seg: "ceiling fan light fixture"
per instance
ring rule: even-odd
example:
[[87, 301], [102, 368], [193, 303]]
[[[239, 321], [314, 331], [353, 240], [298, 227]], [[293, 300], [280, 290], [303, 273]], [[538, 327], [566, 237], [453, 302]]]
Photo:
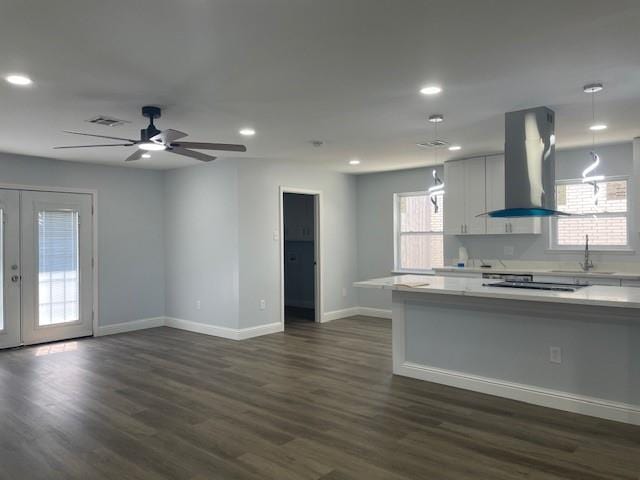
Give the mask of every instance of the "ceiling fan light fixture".
[[165, 150], [166, 148], [165, 144], [161, 144], [150, 142], [146, 142], [138, 145], [139, 148], [143, 150], [152, 151], [158, 151]]

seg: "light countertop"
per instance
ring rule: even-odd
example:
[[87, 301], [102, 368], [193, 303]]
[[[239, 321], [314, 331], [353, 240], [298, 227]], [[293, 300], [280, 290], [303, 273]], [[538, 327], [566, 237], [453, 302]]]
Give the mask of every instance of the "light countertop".
[[518, 289], [503, 287], [496, 287], [482, 286], [486, 283], [496, 283], [500, 280], [439, 276], [409, 275], [400, 275], [369, 280], [353, 283], [357, 287], [421, 293], [454, 295], [463, 296], [552, 303], [559, 303], [640, 309], [640, 288], [633, 287], [599, 286], [594, 285], [581, 288], [573, 292]]
[[437, 274], [440, 272], [458, 272], [481, 273], [512, 274], [525, 274], [542, 275], [562, 277], [607, 278], [629, 280], [640, 280], [640, 273], [616, 272], [607, 271], [606, 273], [595, 271], [584, 272], [577, 269], [574, 270], [558, 268], [557, 270], [553, 269], [525, 268], [515, 268], [493, 267], [489, 268], [467, 267], [446, 266], [444, 267], [437, 267], [432, 270]]

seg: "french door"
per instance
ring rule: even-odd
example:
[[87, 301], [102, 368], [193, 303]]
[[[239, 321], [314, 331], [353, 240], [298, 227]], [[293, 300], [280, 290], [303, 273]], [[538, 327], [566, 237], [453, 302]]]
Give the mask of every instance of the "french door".
[[91, 195], [0, 189], [0, 215], [2, 219], [0, 241], [0, 264], [3, 273], [0, 280], [1, 301], [0, 316], [0, 348], [31, 344], [91, 335], [93, 331], [93, 263], [92, 200]]

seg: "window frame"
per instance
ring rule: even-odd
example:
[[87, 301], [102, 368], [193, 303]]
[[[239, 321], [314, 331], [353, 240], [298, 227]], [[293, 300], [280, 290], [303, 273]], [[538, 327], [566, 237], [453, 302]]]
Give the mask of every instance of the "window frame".
[[[400, 250], [401, 246], [401, 235], [441, 235], [444, 245], [444, 224], [442, 231], [431, 231], [407, 232], [403, 234], [400, 230], [400, 214], [399, 210], [402, 197], [427, 196], [428, 198], [429, 194], [427, 190], [423, 191], [403, 192], [393, 194], [393, 230], [394, 254], [393, 273], [422, 274], [433, 271], [433, 268], [427, 269], [413, 269], [401, 268], [400, 264], [401, 254]], [[444, 209], [443, 214], [444, 217]]]
[[[632, 235], [634, 214], [633, 210], [631, 177], [627, 175], [615, 175], [613, 176], [607, 176], [597, 183], [617, 181], [626, 181], [626, 196], [627, 203], [626, 212], [614, 212], [598, 213], [597, 215], [603, 217], [620, 217], [625, 216], [627, 221], [627, 236], [625, 245], [589, 245], [589, 250], [593, 252], [614, 253], [631, 253], [635, 252], [635, 248]], [[548, 252], [584, 252], [584, 246], [572, 245], [563, 246], [557, 244], [557, 223], [558, 217], [550, 217], [548, 220]], [[582, 178], [575, 178], [571, 179], [556, 180], [556, 186], [561, 185], [578, 184], [582, 183]], [[580, 214], [571, 216], [578, 217], [588, 217], [594, 214]]]

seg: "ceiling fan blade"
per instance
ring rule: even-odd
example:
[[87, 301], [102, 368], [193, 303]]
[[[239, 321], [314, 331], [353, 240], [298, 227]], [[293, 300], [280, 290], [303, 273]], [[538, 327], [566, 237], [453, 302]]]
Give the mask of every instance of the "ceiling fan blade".
[[167, 151], [199, 160], [205, 162], [209, 162], [215, 160], [217, 157], [212, 156], [198, 152], [193, 151], [180, 147], [172, 147], [172, 148], [167, 150]]
[[77, 135], [88, 136], [92, 137], [109, 139], [116, 140], [125, 141], [133, 143], [140, 143], [140, 141], [126, 138], [109, 136], [92, 134], [79, 132], [69, 131], [63, 131], [64, 133], [68, 133]]
[[62, 146], [52, 147], [55, 149], [64, 149], [85, 148], [102, 147], [123, 146], [131, 146], [135, 144], [129, 143], [126, 144], [100, 144], [88, 145], [66, 146]]
[[162, 131], [158, 134], [150, 138], [150, 140], [156, 143], [165, 144], [163, 145], [168, 145], [178, 139], [186, 137], [188, 134], [183, 132], [172, 129], [168, 129]]
[[225, 151], [246, 152], [246, 146], [242, 145], [232, 144], [215, 143], [197, 142], [174, 142], [176, 143], [171, 143], [171, 147], [178, 147], [194, 149], [214, 150]]
[[138, 149], [128, 157], [125, 160], [125, 162], [135, 161], [140, 159], [145, 152], [144, 150]]

